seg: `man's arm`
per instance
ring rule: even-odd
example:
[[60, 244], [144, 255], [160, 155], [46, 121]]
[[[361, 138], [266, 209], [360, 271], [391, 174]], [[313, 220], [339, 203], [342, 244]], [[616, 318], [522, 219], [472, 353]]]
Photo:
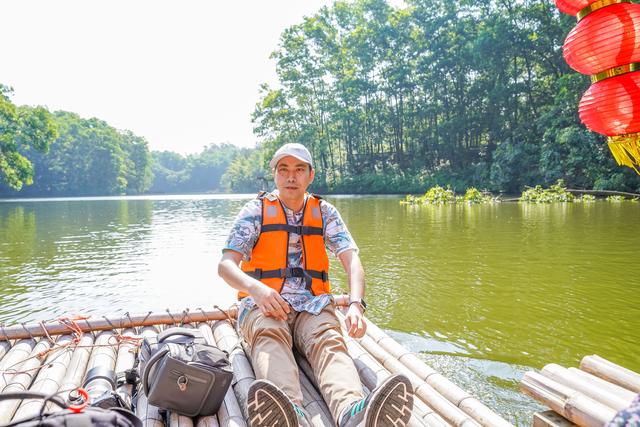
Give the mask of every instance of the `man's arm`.
[[[356, 250], [351, 249], [343, 252], [337, 256], [340, 260], [347, 275], [349, 288], [350, 300], [361, 299], [364, 297], [365, 290], [364, 271], [361, 261]], [[366, 324], [363, 318], [363, 307], [359, 304], [351, 304], [346, 315], [346, 324], [348, 331], [350, 337], [361, 338], [366, 333]]]
[[251, 277], [242, 271], [239, 266], [243, 256], [241, 253], [233, 250], [225, 250], [218, 265], [218, 272], [219, 276], [235, 289], [248, 294], [252, 296], [258, 306], [265, 316], [271, 316], [283, 320], [287, 320], [287, 315], [290, 311], [288, 303], [282, 298], [278, 292], [259, 281]]

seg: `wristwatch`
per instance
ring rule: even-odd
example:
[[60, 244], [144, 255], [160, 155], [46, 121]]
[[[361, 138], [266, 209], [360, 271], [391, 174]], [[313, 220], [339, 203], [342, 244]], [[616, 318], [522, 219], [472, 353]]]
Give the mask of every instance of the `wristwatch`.
[[367, 305], [364, 299], [365, 298], [359, 298], [355, 299], [350, 299], [349, 302], [349, 306], [350, 306], [355, 303], [360, 305], [362, 308], [364, 313], [365, 310], [366, 312]]

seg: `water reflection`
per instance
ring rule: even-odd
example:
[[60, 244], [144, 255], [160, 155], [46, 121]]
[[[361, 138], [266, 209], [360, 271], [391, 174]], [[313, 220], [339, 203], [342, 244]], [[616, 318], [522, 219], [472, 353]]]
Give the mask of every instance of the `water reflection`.
[[[550, 361], [575, 367], [583, 355], [595, 353], [635, 370], [640, 370], [640, 345], [637, 332], [640, 325], [640, 266], [636, 261], [640, 230], [640, 203], [611, 203], [528, 205], [516, 203], [420, 207], [400, 205], [398, 197], [328, 197], [340, 211], [360, 247], [367, 276], [368, 315], [383, 328], [395, 331], [412, 350], [419, 352], [426, 360], [457, 377], [461, 386], [469, 381], [470, 389], [487, 401], [493, 396], [512, 421], [527, 416], [510, 408], [524, 404], [529, 412], [536, 407], [523, 403], [514, 383], [527, 366], [539, 368]], [[217, 277], [216, 264], [229, 229], [238, 210], [253, 195], [67, 199], [36, 201], [0, 202], [0, 324], [52, 318], [65, 314], [103, 314], [230, 305], [236, 294]], [[332, 258], [332, 284], [338, 289], [346, 290], [345, 276], [338, 261]]]
[[0, 318], [0, 322], [13, 322], [48, 318], [71, 313], [111, 313], [115, 310], [138, 312], [156, 309], [208, 306], [233, 300], [232, 292], [218, 281], [215, 268], [225, 236], [221, 231], [228, 228], [243, 200], [190, 198], [166, 199], [130, 199], [97, 198], [84, 200], [70, 199], [8, 203], [0, 203]]

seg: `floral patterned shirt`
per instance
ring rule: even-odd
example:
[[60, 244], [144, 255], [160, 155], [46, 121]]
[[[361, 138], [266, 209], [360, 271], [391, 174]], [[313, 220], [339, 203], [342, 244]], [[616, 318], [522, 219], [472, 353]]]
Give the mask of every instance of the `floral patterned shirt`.
[[[262, 218], [262, 202], [258, 199], [254, 199], [245, 204], [237, 216], [222, 252], [232, 250], [242, 254], [244, 260], [250, 261], [251, 257], [251, 252], [260, 234]], [[348, 250], [359, 250], [336, 208], [331, 204], [322, 199], [320, 204], [323, 223], [324, 240], [326, 248], [336, 256]], [[322, 310], [331, 300], [331, 294], [313, 296], [305, 286], [302, 278], [294, 277], [286, 279], [280, 295], [288, 302], [295, 311], [306, 311], [315, 315], [319, 314]], [[302, 240], [300, 235], [291, 232], [289, 241], [288, 254], [288, 267], [302, 267]], [[255, 304], [251, 296], [241, 299], [239, 310], [238, 323], [240, 323], [246, 314]], [[288, 223], [292, 225], [302, 225], [303, 210], [297, 213], [285, 206], [285, 212]], [[277, 199], [277, 190], [264, 196], [272, 200]]]
[[635, 397], [635, 398], [631, 403], [629, 407], [622, 410], [618, 412], [615, 416], [605, 427], [640, 427], [640, 394]]

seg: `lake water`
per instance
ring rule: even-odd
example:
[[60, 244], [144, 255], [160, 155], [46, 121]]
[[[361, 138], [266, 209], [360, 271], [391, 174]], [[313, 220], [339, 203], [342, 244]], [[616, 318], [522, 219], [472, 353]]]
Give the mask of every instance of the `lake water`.
[[[517, 424], [530, 425], [532, 412], [540, 407], [518, 392], [518, 382], [525, 371], [553, 362], [576, 367], [583, 355], [596, 354], [640, 372], [640, 264], [637, 257], [640, 240], [640, 202], [534, 205], [511, 203], [481, 205], [401, 206], [399, 197], [369, 196], [339, 196], [326, 198], [337, 206], [359, 246], [367, 277], [368, 316], [428, 363]], [[182, 196], [27, 200], [0, 202], [0, 324], [50, 319], [67, 314], [99, 315], [202, 308], [231, 305], [236, 295], [216, 274], [217, 262], [234, 216], [251, 195]], [[333, 287], [346, 289], [338, 261], [332, 260]]]

